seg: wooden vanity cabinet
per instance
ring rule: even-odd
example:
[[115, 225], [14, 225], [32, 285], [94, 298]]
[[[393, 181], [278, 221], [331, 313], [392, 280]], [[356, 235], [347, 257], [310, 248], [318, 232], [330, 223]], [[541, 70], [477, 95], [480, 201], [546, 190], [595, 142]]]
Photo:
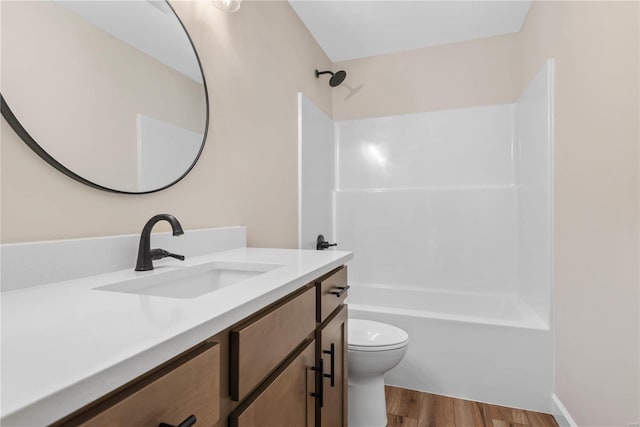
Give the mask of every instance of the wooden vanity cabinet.
[[271, 426], [314, 427], [316, 418], [315, 409], [315, 380], [317, 376], [311, 368], [315, 365], [315, 340], [307, 340], [294, 354], [287, 363], [273, 375], [271, 381], [267, 381], [237, 408], [229, 415], [229, 427], [264, 427]]
[[193, 414], [197, 418], [194, 427], [347, 427], [347, 306], [343, 304], [347, 294], [347, 269], [343, 266], [328, 273], [158, 367], [57, 422], [52, 426], [139, 426], [144, 427], [179, 426]]
[[295, 293], [291, 297], [261, 316], [249, 320], [231, 329], [230, 336], [231, 355], [230, 360], [230, 391], [231, 399], [235, 401], [243, 400], [249, 393], [257, 387], [280, 365], [284, 362], [287, 358], [314, 330], [316, 326], [314, 313], [315, 307], [315, 291], [312, 287], [308, 286]]
[[344, 301], [348, 294], [349, 287], [347, 277], [347, 267], [343, 266], [320, 278], [315, 282], [316, 290], [316, 321], [320, 323], [324, 322], [330, 315], [343, 305]]
[[[231, 398], [246, 395], [241, 391], [251, 388], [258, 378], [266, 372], [268, 366], [276, 366], [274, 354], [284, 354], [294, 342], [302, 343], [295, 352], [286, 359], [281, 357], [282, 364], [229, 415], [229, 427], [347, 427], [347, 307], [344, 303], [348, 288], [346, 267], [343, 266], [319, 278], [292, 299], [283, 303], [271, 311], [246, 325], [241, 325], [231, 331], [231, 359], [237, 358], [238, 362], [231, 361]], [[243, 369], [239, 361], [243, 352], [248, 353], [244, 363], [262, 367]], [[245, 386], [238, 387], [234, 382], [242, 382], [236, 378], [250, 377], [255, 378]], [[308, 323], [309, 315], [316, 317], [311, 329]], [[303, 341], [299, 337], [310, 332], [310, 337]], [[257, 333], [247, 334], [252, 328], [256, 328]], [[249, 372], [260, 371], [260, 376]], [[309, 305], [310, 301], [314, 303], [314, 307]]]
[[199, 426], [212, 426], [220, 419], [220, 345], [207, 342], [188, 351], [168, 363], [95, 402], [88, 407], [53, 424], [53, 426], [116, 427], [141, 426], [151, 426], [156, 427], [164, 423], [175, 427], [193, 416]]
[[323, 380], [323, 405], [318, 408], [319, 422], [317, 427], [346, 427], [348, 422], [347, 413], [347, 381], [348, 377], [347, 360], [347, 333], [348, 329], [347, 306], [343, 305], [334, 312], [333, 316], [329, 318], [327, 322], [318, 332], [317, 344], [319, 352], [318, 357], [322, 359], [324, 371]]
[[317, 427], [346, 427], [348, 423], [347, 410], [347, 389], [348, 385], [347, 358], [347, 325], [348, 310], [344, 302], [348, 294], [347, 266], [343, 266], [316, 280], [316, 286], [317, 358], [323, 367], [322, 402], [317, 402], [317, 416], [316, 423]]

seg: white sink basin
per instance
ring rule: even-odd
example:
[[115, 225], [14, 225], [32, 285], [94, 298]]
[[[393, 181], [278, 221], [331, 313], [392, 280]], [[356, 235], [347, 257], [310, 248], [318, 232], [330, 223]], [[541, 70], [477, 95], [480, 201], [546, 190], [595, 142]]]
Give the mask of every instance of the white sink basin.
[[138, 278], [94, 288], [96, 290], [163, 297], [183, 299], [195, 298], [244, 281], [278, 268], [283, 265], [271, 264], [220, 262], [212, 262], [206, 264], [176, 269], [151, 275], [146, 274]]

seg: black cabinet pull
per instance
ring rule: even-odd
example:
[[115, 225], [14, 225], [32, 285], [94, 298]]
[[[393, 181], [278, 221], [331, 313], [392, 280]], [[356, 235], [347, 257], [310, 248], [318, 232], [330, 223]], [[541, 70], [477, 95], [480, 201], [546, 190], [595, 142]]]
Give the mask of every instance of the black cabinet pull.
[[195, 416], [196, 415], [190, 415], [189, 417], [182, 422], [177, 426], [174, 426], [170, 424], [165, 423], [161, 423], [160, 422], [159, 427], [190, 427], [195, 424], [197, 420]]
[[338, 291], [333, 291], [329, 293], [336, 295], [338, 298], [342, 296], [350, 287], [349, 285], [343, 287], [341, 286], [335, 287], [340, 290]]
[[324, 355], [325, 354], [329, 354], [330, 356], [330, 374], [324, 374], [323, 376], [327, 378], [330, 378], [330, 383], [331, 387], [335, 387], [335, 344], [331, 342], [330, 349], [331, 350], [323, 350]]
[[324, 389], [323, 383], [324, 373], [324, 368], [323, 359], [319, 359], [319, 367], [312, 367], [310, 368], [316, 372], [316, 392], [310, 393], [310, 395], [316, 397], [319, 401], [319, 405], [321, 409], [323, 407]]

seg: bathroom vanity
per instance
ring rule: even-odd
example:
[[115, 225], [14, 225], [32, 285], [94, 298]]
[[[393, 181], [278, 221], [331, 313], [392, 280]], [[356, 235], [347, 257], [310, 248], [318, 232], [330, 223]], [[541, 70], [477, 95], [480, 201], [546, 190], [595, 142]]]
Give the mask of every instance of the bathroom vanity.
[[127, 384], [57, 422], [53, 426], [86, 426], [123, 425], [155, 426], [162, 422], [173, 426], [184, 425], [223, 426], [239, 427], [264, 426], [346, 426], [346, 336], [347, 308], [343, 303], [348, 285], [346, 267], [342, 266], [320, 277], [222, 332], [215, 335]]
[[[351, 252], [240, 248], [188, 258], [185, 262], [164, 261], [152, 272], [119, 271], [3, 293], [3, 425], [99, 426], [104, 425], [195, 426], [347, 426], [347, 362], [346, 353], [347, 307], [343, 303], [348, 288], [346, 263], [351, 257]], [[259, 265], [265, 270], [240, 282], [194, 297], [173, 293], [171, 297], [157, 295], [170, 281], [186, 279], [186, 284], [215, 267], [252, 269]], [[31, 323], [20, 323], [33, 316]]]

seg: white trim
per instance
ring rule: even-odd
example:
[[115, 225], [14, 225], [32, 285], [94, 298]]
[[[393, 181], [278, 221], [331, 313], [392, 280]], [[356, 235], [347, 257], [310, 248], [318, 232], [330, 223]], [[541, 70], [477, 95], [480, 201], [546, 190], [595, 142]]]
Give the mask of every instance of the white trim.
[[552, 413], [558, 423], [560, 427], [578, 427], [577, 423], [575, 422], [566, 408], [554, 392], [552, 395]]
[[333, 142], [334, 160], [333, 158], [334, 166], [334, 179], [332, 193], [332, 215], [331, 220], [333, 241], [336, 242], [340, 241], [337, 231], [337, 194], [340, 188], [339, 171], [339, 142], [340, 134], [337, 122], [333, 117], [331, 117], [333, 128]]
[[298, 236], [298, 249], [302, 249], [303, 245], [302, 238], [302, 99], [303, 93], [298, 91], [297, 96], [298, 113], [297, 116], [298, 122], [297, 135], [298, 139], [297, 143], [298, 155], [297, 157], [298, 161], [297, 176], [298, 174], [298, 207], [297, 205], [298, 213], [298, 226], [297, 230]]
[[549, 245], [550, 263], [549, 280], [551, 285], [549, 291], [550, 311], [546, 320], [552, 328], [555, 342], [555, 331], [553, 327], [553, 312], [555, 304], [554, 294], [555, 290], [555, 250], [554, 246], [555, 228], [555, 216], [554, 218], [555, 209], [555, 147], [555, 59], [550, 57], [547, 61], [547, 70], [548, 82], [547, 84], [549, 108], [548, 113], [548, 121], [549, 125], [548, 129], [549, 159], [548, 181], [549, 183], [549, 209], [548, 213], [550, 221], [550, 238]]

